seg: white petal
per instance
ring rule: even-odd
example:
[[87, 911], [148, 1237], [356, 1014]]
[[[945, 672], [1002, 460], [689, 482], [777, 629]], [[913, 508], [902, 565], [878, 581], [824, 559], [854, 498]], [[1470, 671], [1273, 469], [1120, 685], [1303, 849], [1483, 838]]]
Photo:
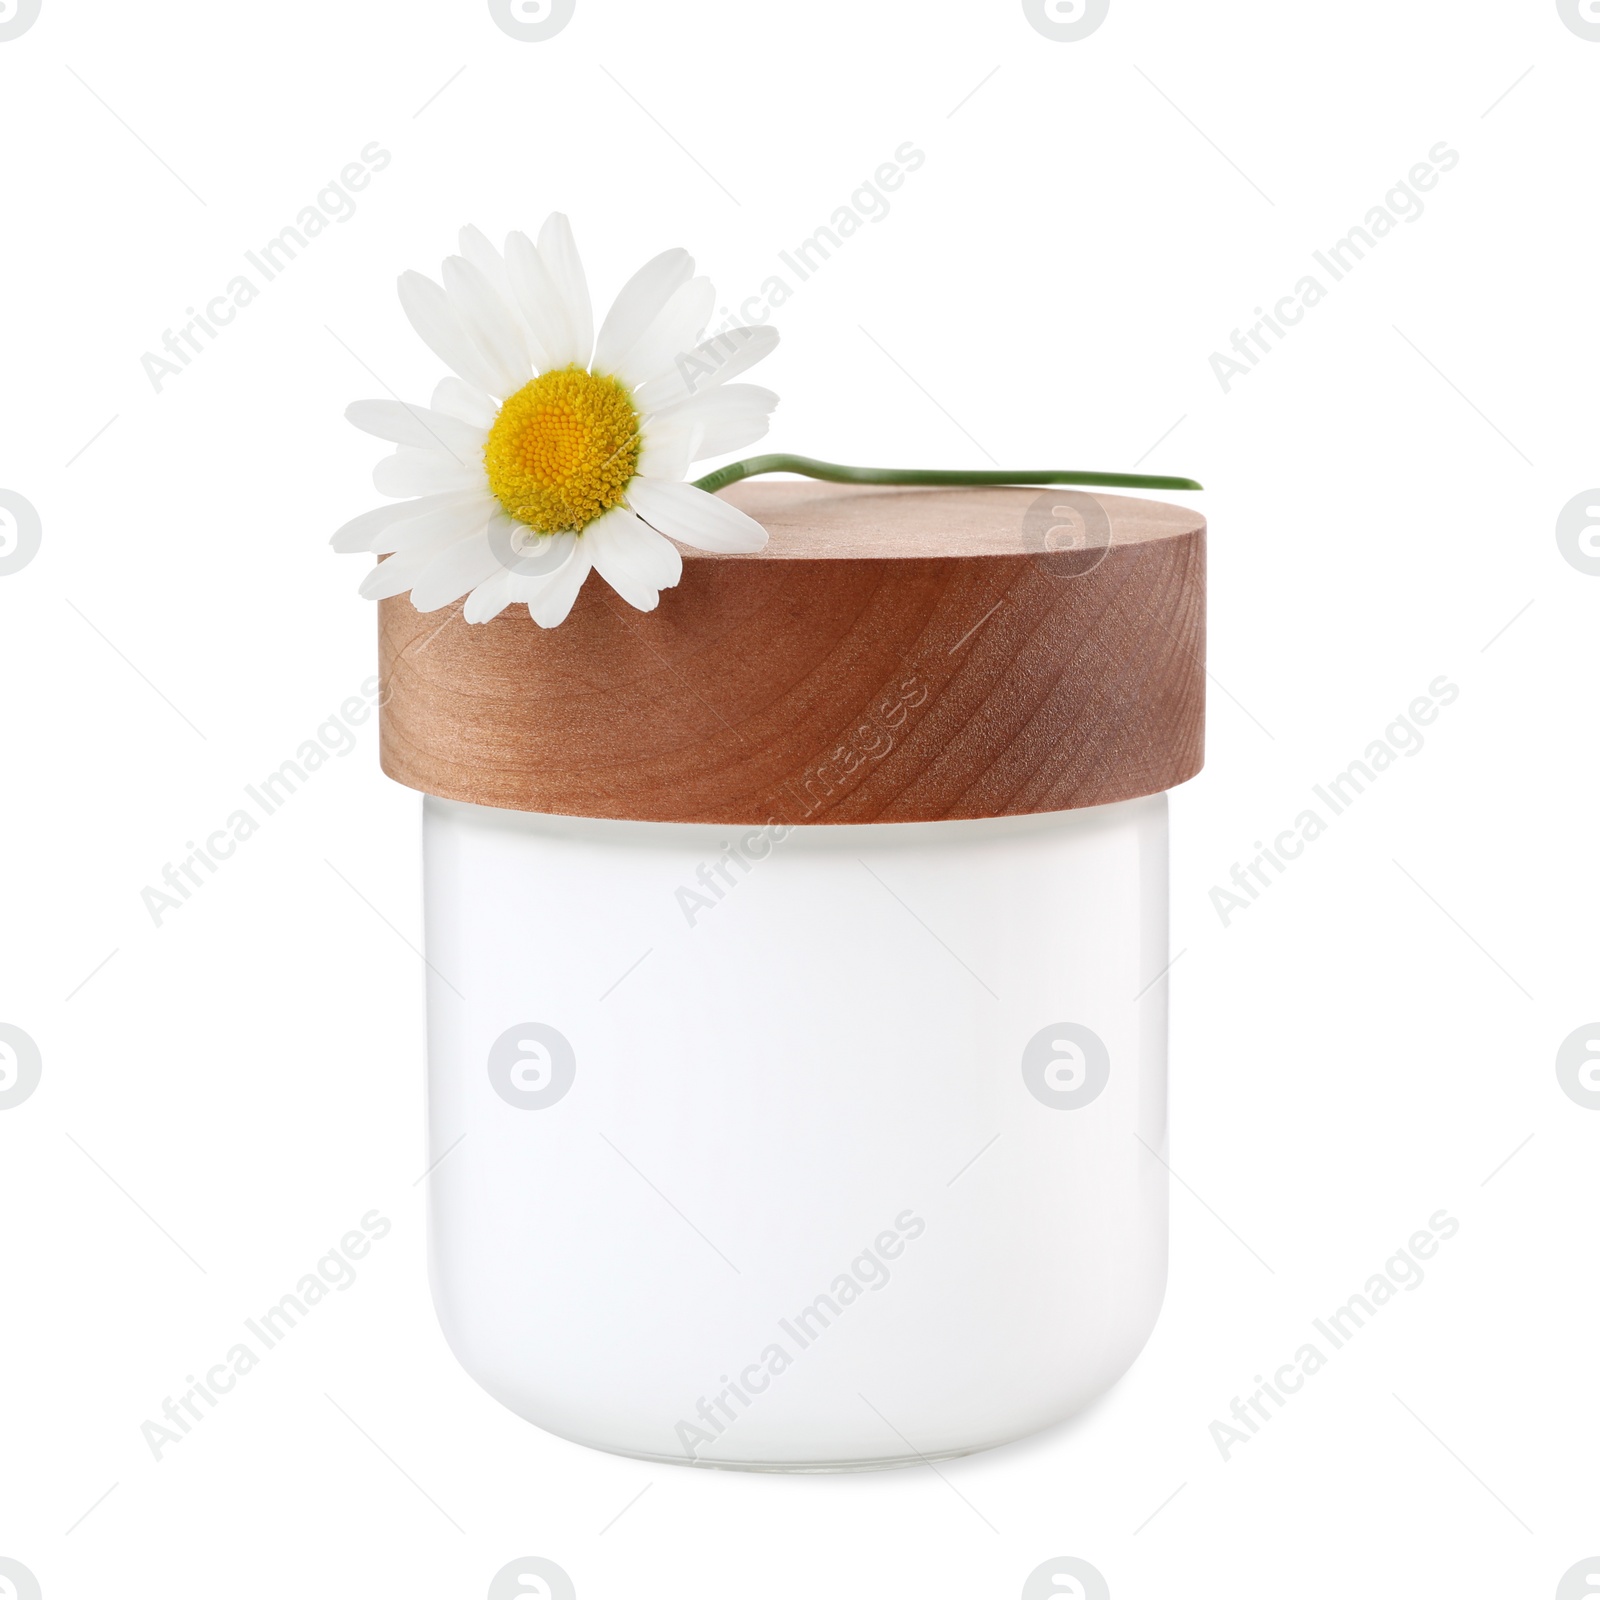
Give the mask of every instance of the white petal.
[[498, 295], [487, 278], [462, 256], [451, 256], [443, 264], [444, 287], [459, 320], [474, 339], [496, 375], [497, 386], [490, 391], [503, 397], [517, 391], [531, 379], [543, 353], [530, 349], [529, 336], [512, 308]]
[[414, 270], [401, 275], [398, 286], [402, 308], [418, 335], [434, 354], [467, 383], [487, 394], [495, 394], [499, 384], [495, 365], [487, 360], [458, 318], [445, 291], [436, 283]]
[[492, 426], [499, 409], [495, 401], [485, 394], [458, 378], [448, 377], [440, 380], [434, 391], [430, 408], [482, 429], [486, 432]]
[[481, 461], [465, 464], [434, 450], [420, 450], [402, 446], [391, 456], [382, 459], [374, 469], [373, 482], [380, 492], [397, 498], [486, 487], [485, 470]]
[[480, 530], [437, 551], [425, 570], [412, 582], [411, 599], [415, 608], [422, 612], [435, 610], [459, 598], [502, 569], [485, 531]]
[[495, 291], [509, 306], [515, 303], [511, 293], [505, 262], [490, 240], [475, 226], [468, 225], [461, 228], [459, 236], [459, 253], [484, 276]]
[[642, 425], [641, 449], [636, 466], [637, 475], [675, 481], [686, 477], [689, 465], [701, 453], [697, 449], [701, 430], [695, 419], [675, 417], [670, 411]]
[[763, 526], [728, 502], [687, 484], [637, 477], [628, 486], [627, 503], [654, 528], [680, 542], [715, 553], [743, 553], [764, 549], [769, 538]]
[[[738, 450], [762, 438], [768, 430], [770, 414], [779, 401], [775, 392], [753, 385], [729, 383], [657, 412], [643, 421], [642, 427], [647, 446], [661, 426], [671, 424], [680, 429], [691, 422], [698, 430], [689, 460], [697, 460]], [[639, 471], [648, 477], [683, 477], [686, 472], [657, 472], [646, 465], [641, 454]]]
[[578, 535], [569, 530], [535, 542], [533, 549], [540, 559], [522, 570], [518, 570], [519, 563], [513, 563], [509, 569], [512, 573], [510, 592], [515, 602], [528, 602], [542, 592], [552, 578], [564, 569], [578, 548]]
[[435, 505], [420, 500], [412, 503], [425, 509], [392, 525], [374, 548], [380, 547], [398, 551], [429, 545], [436, 546], [485, 529], [493, 516], [500, 510], [498, 502], [491, 496], [476, 490], [463, 493], [428, 497]]
[[341, 526], [329, 540], [336, 553], [348, 553], [375, 549], [393, 525], [430, 506], [430, 501], [455, 497], [435, 496], [425, 500], [414, 500], [382, 506], [359, 515]]
[[538, 252], [561, 294], [575, 341], [573, 359], [578, 365], [587, 367], [594, 347], [594, 325], [589, 291], [570, 225], [564, 213], [552, 213], [542, 227], [538, 241]]
[[623, 599], [643, 612], [655, 609], [661, 588], [673, 586], [681, 577], [682, 559], [674, 545], [619, 506], [587, 526], [581, 537], [595, 569]]
[[501, 569], [479, 584], [469, 595], [462, 612], [463, 618], [469, 623], [480, 623], [489, 621], [512, 603], [509, 587], [510, 574]]
[[541, 628], [553, 628], [565, 621], [593, 565], [580, 540], [570, 559], [561, 569], [543, 582], [538, 591], [527, 600], [530, 616]]
[[405, 552], [387, 557], [370, 572], [360, 585], [359, 592], [365, 599], [382, 599], [401, 594], [408, 590], [414, 580], [434, 558], [436, 551], [424, 548]]
[[381, 439], [422, 449], [438, 449], [463, 462], [481, 459], [486, 431], [447, 414], [397, 401], [364, 399], [347, 407], [346, 417], [356, 427]]
[[667, 371], [678, 371], [678, 362], [699, 346], [715, 305], [715, 290], [708, 277], [690, 279], [678, 289], [617, 366], [617, 375], [631, 385], [649, 380]]
[[546, 369], [586, 363], [588, 351], [581, 349], [562, 293], [533, 243], [523, 233], [512, 233], [506, 240], [506, 264], [515, 300], [544, 355]]
[[644, 333], [678, 288], [693, 275], [693, 259], [681, 248], [666, 251], [651, 260], [630, 278], [619, 293], [600, 330], [595, 352], [594, 367], [602, 373], [611, 374]]
[[635, 388], [634, 403], [646, 414], [714, 388], [735, 377], [772, 352], [778, 344], [777, 329], [764, 325], [735, 327], [716, 334], [689, 352], [687, 360], [656, 376], [651, 377]]
[[577, 542], [577, 535], [569, 531], [531, 538], [526, 527], [502, 513], [490, 526], [489, 535], [499, 563], [513, 578], [510, 594], [514, 601], [525, 601], [569, 559]]

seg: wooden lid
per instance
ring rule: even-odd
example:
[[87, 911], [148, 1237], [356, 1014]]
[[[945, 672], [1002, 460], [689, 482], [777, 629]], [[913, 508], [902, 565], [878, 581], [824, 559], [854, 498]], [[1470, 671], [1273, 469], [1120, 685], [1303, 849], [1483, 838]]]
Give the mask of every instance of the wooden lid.
[[714, 555], [684, 548], [684, 576], [652, 613], [638, 613], [592, 575], [564, 625], [541, 631], [519, 605], [485, 625], [467, 625], [456, 607], [420, 615], [405, 595], [380, 602], [381, 765], [396, 781], [437, 796], [504, 808], [592, 817], [733, 824], [923, 821], [1057, 811], [1152, 794], [1194, 776], [1204, 760], [1204, 518], [1187, 507], [1070, 489], [889, 489], [774, 479], [736, 484], [722, 494], [769, 528], [770, 545], [757, 555]]

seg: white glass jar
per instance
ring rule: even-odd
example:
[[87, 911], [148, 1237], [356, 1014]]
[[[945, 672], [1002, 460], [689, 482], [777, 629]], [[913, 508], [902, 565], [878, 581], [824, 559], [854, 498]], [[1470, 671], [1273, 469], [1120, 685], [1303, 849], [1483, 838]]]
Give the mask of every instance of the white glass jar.
[[991, 1447], [1067, 1418], [1117, 1380], [1147, 1340], [1163, 1295], [1166, 1253], [1166, 797], [1161, 794], [1067, 812], [926, 823], [750, 827], [568, 818], [425, 798], [432, 1288], [444, 1331], [464, 1367], [497, 1399], [538, 1426], [590, 1446], [656, 1460], [764, 1470], [815, 1471], [894, 1466]]

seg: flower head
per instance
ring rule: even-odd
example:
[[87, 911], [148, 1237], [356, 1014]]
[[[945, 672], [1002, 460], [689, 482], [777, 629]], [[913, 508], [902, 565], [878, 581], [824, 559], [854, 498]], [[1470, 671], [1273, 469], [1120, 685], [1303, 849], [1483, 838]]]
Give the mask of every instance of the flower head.
[[427, 408], [392, 400], [359, 401], [346, 414], [354, 425], [398, 446], [374, 471], [375, 486], [398, 501], [358, 516], [332, 536], [335, 549], [387, 554], [360, 587], [369, 599], [409, 593], [417, 610], [435, 610], [466, 595], [465, 620], [483, 623], [519, 601], [544, 628], [563, 622], [591, 568], [636, 608], [649, 611], [682, 574], [677, 542], [716, 552], [753, 551], [767, 543], [765, 529], [736, 508], [684, 481], [691, 462], [739, 449], [764, 435], [778, 396], [763, 388], [729, 381], [776, 347], [776, 330], [738, 325], [705, 337], [716, 294], [685, 251], [674, 248], [650, 260], [625, 284], [595, 336], [587, 284], [567, 219], [555, 213], [534, 241], [513, 232], [500, 252], [474, 227], [462, 230], [459, 253], [443, 262], [442, 284], [410, 271], [399, 279], [400, 302], [417, 334], [455, 374], [440, 381]]

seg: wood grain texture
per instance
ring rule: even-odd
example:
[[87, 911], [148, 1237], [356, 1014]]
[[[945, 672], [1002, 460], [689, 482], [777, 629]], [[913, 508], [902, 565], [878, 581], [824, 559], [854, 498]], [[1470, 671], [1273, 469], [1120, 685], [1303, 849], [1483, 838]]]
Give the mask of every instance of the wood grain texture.
[[735, 824], [923, 821], [1056, 811], [1153, 794], [1194, 776], [1204, 760], [1204, 519], [1190, 508], [1085, 491], [1017, 489], [880, 489], [790, 481], [740, 483], [722, 493], [770, 529], [770, 546], [758, 555], [716, 556], [684, 548], [684, 577], [651, 614], [637, 613], [592, 574], [565, 624], [541, 631], [518, 605], [486, 625], [466, 625], [458, 606], [419, 615], [405, 595], [380, 602], [381, 761], [394, 780], [442, 797], [513, 809], [590, 817]]

